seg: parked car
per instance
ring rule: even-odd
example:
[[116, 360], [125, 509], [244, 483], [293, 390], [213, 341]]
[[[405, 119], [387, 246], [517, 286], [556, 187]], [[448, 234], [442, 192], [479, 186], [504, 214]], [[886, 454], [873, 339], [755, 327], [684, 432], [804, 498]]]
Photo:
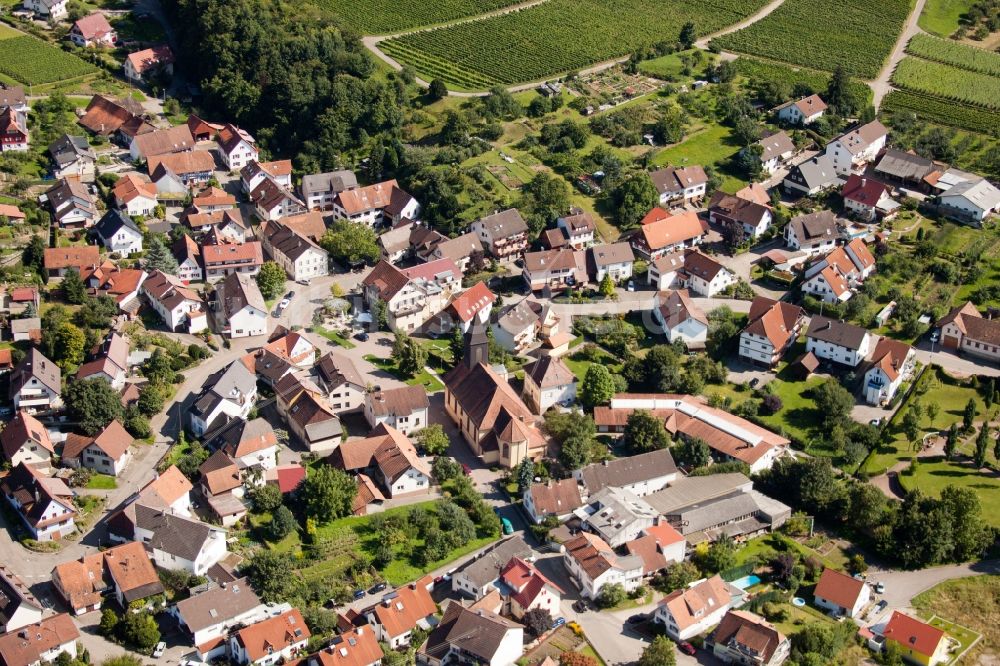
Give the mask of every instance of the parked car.
[[166, 649], [166, 643], [161, 640], [155, 647], [152, 653], [153, 658], [157, 658], [162, 657]]
[[296, 292], [294, 290], [287, 293], [284, 298], [289, 301], [293, 299], [295, 295]]
[[297, 284], [299, 284], [305, 286], [309, 286], [311, 280], [307, 279], [296, 280]]
[[563, 617], [559, 617], [555, 619], [553, 623], [552, 628], [555, 629], [561, 626], [566, 623], [566, 619]]
[[462, 466], [463, 473], [467, 476], [471, 476], [472, 474], [472, 469], [468, 465], [463, 463]]
[[362, 342], [365, 342], [369, 340], [369, 334], [363, 331], [354, 335], [354, 338]]
[[285, 298], [279, 302], [278, 306], [278, 310], [279, 312], [287, 308], [290, 303], [290, 299], [286, 298]]
[[365, 590], [361, 589], [354, 590], [353, 597], [356, 601], [357, 600], [364, 598], [367, 594]]
[[511, 521], [505, 517], [501, 517], [502, 528], [503, 534], [508, 535], [512, 534], [514, 530]]
[[368, 593], [373, 595], [385, 590], [387, 588], [387, 584], [384, 582], [380, 582], [368, 590]]
[[644, 614], [636, 614], [629, 617], [626, 621], [626, 623], [631, 624], [637, 624], [645, 621], [649, 618]]
[[879, 581], [876, 586], [876, 592], [879, 594], [884, 594], [886, 587], [884, 582], [883, 581]]
[[627, 291], [632, 292], [636, 291], [635, 290], [635, 284], [633, 280], [629, 280], [627, 284]]
[[875, 613], [880, 613], [887, 608], [888, 602], [883, 599], [878, 602], [875, 607]]
[[678, 648], [687, 655], [694, 656], [697, 652], [695, 647], [691, 643], [686, 641], [683, 641], [678, 644]]
[[749, 384], [750, 388], [755, 388], [759, 385], [760, 381], [759, 377], [755, 377], [750, 380]]
[[586, 603], [582, 600], [577, 600], [572, 604], [572, 608], [575, 612], [580, 613], [587, 611], [588, 607]]

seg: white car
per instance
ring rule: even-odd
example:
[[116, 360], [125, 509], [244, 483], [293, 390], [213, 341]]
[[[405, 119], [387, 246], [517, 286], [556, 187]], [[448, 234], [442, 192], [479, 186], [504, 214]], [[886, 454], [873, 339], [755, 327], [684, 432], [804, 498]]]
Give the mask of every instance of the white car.
[[288, 307], [290, 303], [290, 299], [284, 298], [286, 299], [281, 300], [278, 305], [278, 310], [281, 311]]
[[160, 641], [155, 647], [152, 653], [152, 657], [157, 658], [162, 657], [165, 651], [166, 647], [165, 642]]
[[876, 586], [876, 592], [879, 594], [884, 594], [886, 587], [884, 582], [880, 581], [879, 581]]
[[632, 292], [636, 291], [635, 290], [635, 285], [634, 281], [630, 280], [627, 284], [627, 291]]

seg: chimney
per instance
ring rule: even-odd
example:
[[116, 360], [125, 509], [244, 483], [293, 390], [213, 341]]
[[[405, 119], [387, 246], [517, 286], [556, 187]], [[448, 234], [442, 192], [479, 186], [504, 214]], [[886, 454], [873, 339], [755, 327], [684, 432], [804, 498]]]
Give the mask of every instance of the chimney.
[[867, 179], [864, 177], [862, 177], [861, 180], [861, 186], [863, 189], [866, 185]]

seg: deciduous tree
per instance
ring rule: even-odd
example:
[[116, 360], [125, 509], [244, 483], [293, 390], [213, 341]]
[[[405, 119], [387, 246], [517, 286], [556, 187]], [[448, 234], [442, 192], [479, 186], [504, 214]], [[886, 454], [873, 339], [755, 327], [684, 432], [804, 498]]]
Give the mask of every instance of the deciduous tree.
[[643, 453], [669, 447], [670, 439], [662, 421], [645, 410], [635, 410], [628, 417], [624, 432], [624, 441], [632, 453]]
[[590, 408], [608, 402], [615, 393], [615, 385], [610, 373], [604, 365], [595, 362], [588, 368], [580, 389], [580, 400], [585, 407]]
[[444, 454], [447, 450], [450, 444], [450, 440], [440, 424], [432, 424], [417, 432], [414, 437], [428, 455], [437, 456]]
[[676, 663], [676, 654], [674, 643], [664, 636], [660, 635], [655, 637], [651, 643], [645, 648], [638, 662], [638, 666], [674, 666]]
[[113, 389], [109, 383], [99, 378], [71, 381], [62, 394], [70, 418], [77, 423], [79, 428], [88, 435], [95, 435], [112, 421], [121, 419], [124, 411], [118, 392]]
[[65, 300], [69, 303], [79, 305], [84, 303], [87, 297], [87, 289], [85, 284], [81, 278], [79, 271], [75, 268], [71, 267], [66, 271], [60, 286]]
[[303, 484], [301, 492], [306, 514], [321, 525], [343, 516], [350, 515], [353, 501], [357, 491], [354, 480], [343, 471], [327, 465], [322, 465], [312, 469]]
[[268, 300], [276, 297], [283, 292], [285, 284], [286, 276], [285, 272], [278, 263], [272, 260], [268, 260], [263, 263], [256, 277], [256, 281], [263, 297]]

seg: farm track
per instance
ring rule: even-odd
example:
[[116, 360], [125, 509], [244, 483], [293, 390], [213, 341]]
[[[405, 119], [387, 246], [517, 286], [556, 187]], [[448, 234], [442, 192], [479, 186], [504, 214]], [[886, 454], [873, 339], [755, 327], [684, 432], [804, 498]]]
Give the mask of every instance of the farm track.
[[918, 26], [918, 21], [927, 0], [917, 0], [898, 39], [890, 56], [876, 79], [868, 82], [873, 92], [873, 104], [877, 112], [886, 95], [893, 89], [891, 85], [891, 77], [896, 67], [906, 54], [906, 47], [911, 38], [916, 34], [925, 32]]
[[[511, 13], [543, 4], [549, 0], [529, 0], [529, 1], [490, 12], [429, 27], [417, 28], [392, 34], [363, 36], [362, 42], [373, 54], [397, 71], [402, 69], [402, 64], [379, 47], [380, 42], [417, 33], [432, 31], [437, 29], [475, 22]], [[700, 48], [707, 48], [707, 44], [710, 39], [747, 27], [764, 18], [783, 4], [785, 0], [774, 0], [752, 16], [738, 23], [704, 37], [695, 44]], [[578, 74], [582, 76], [594, 74], [628, 61], [629, 57], [625, 56], [599, 62], [587, 68], [578, 70]], [[508, 91], [514, 93], [533, 89], [546, 82], [558, 80], [561, 76], [552, 77], [506, 87]], [[483, 97], [490, 94], [486, 91], [478, 92], [448, 90], [448, 96], [468, 98]], [[418, 77], [414, 80], [421, 86], [429, 86], [429, 82]]]

